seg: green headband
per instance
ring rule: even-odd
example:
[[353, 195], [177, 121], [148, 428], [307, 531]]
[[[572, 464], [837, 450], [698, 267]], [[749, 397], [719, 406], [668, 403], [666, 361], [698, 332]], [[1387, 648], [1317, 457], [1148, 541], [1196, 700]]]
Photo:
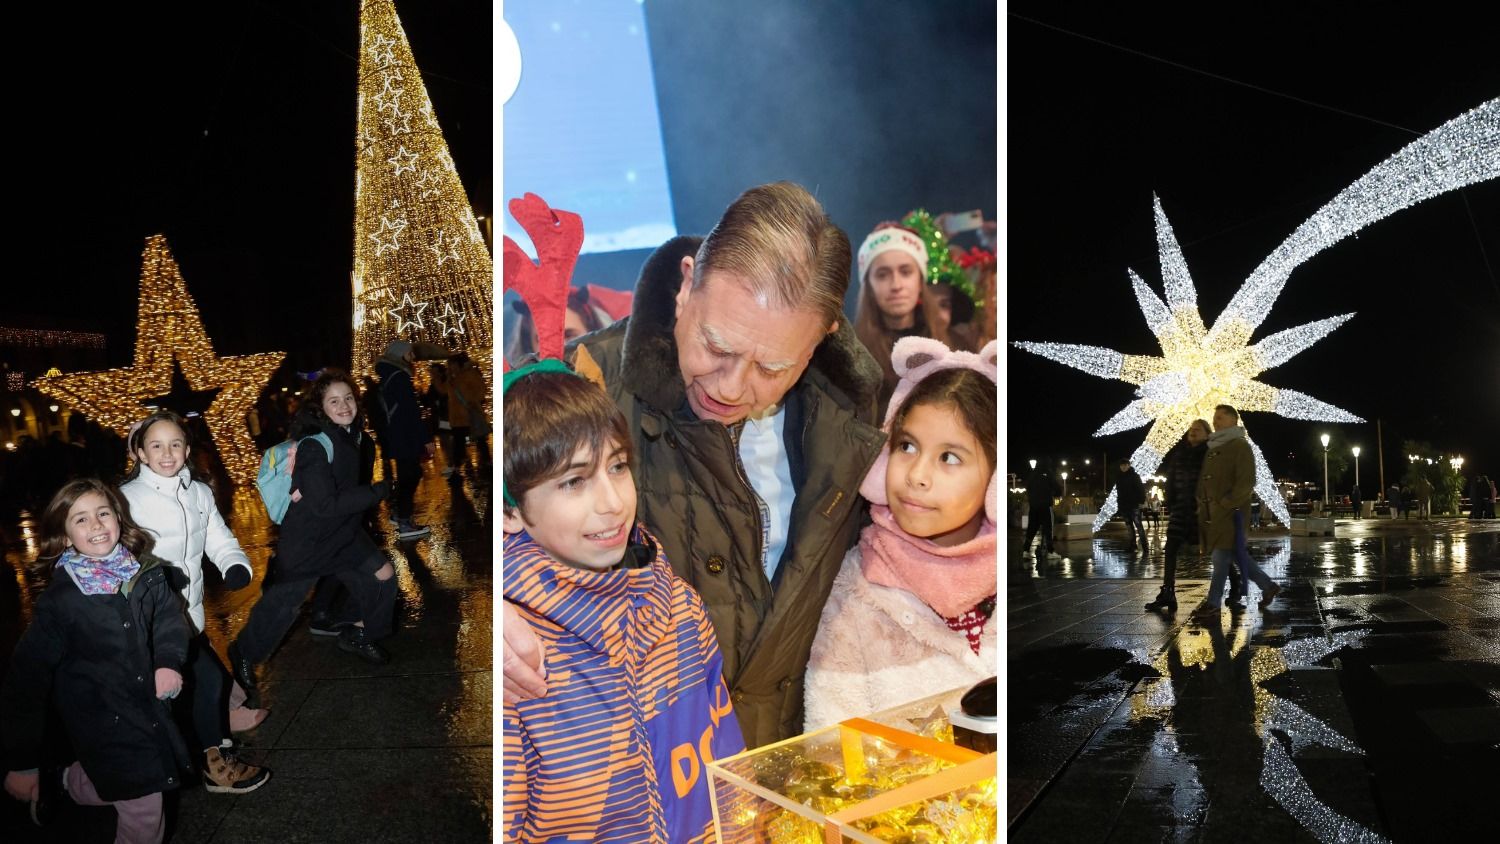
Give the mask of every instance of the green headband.
[[[581, 377], [561, 360], [548, 358], [536, 362], [505, 373], [502, 382], [502, 404], [504, 394], [511, 388], [513, 384], [523, 378], [533, 374], [548, 372], [565, 373]], [[502, 497], [506, 504], [513, 507], [519, 507], [518, 503], [511, 495], [505, 486], [502, 467]]]

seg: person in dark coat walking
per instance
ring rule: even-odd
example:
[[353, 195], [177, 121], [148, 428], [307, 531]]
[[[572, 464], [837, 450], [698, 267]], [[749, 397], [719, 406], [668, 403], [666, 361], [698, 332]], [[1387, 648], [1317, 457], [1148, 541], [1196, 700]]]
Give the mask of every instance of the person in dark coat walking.
[[1391, 519], [1396, 520], [1402, 506], [1402, 495], [1399, 485], [1393, 483], [1387, 490], [1387, 503], [1389, 510]]
[[1129, 544], [1126, 552], [1132, 554], [1147, 550], [1149, 546], [1142, 519], [1141, 508], [1145, 500], [1144, 485], [1139, 475], [1135, 473], [1129, 459], [1119, 461], [1121, 474], [1117, 482], [1117, 505], [1118, 513], [1126, 523], [1129, 536]]
[[1183, 439], [1166, 456], [1167, 475], [1165, 502], [1168, 512], [1168, 521], [1163, 584], [1155, 600], [1145, 605], [1146, 610], [1165, 609], [1170, 612], [1176, 612], [1175, 576], [1178, 553], [1184, 545], [1196, 545], [1202, 548], [1197, 511], [1196, 493], [1199, 475], [1207, 448], [1206, 443], [1212, 432], [1207, 421], [1199, 419], [1191, 424]]
[[1362, 519], [1362, 493], [1360, 487], [1356, 484], [1352, 489], [1350, 499], [1353, 510], [1353, 519]]
[[[358, 621], [345, 626], [339, 634], [338, 647], [376, 665], [389, 662], [389, 655], [375, 642], [391, 634], [396, 585], [393, 566], [362, 526], [365, 511], [387, 496], [388, 482], [360, 483], [375, 455], [362, 431], [357, 390], [350, 375], [329, 368], [315, 381], [291, 431], [300, 439], [293, 468], [293, 498], [282, 523], [277, 550], [270, 567], [271, 583], [262, 586], [262, 593], [240, 635], [228, 648], [231, 670], [247, 694], [247, 707], [260, 708], [254, 667], [268, 659], [294, 621], [309, 591], [320, 577], [334, 574], [349, 592], [358, 609]], [[331, 454], [315, 436], [321, 433], [333, 445]]]
[[1042, 461], [1033, 469], [1027, 481], [1027, 495], [1029, 503], [1028, 524], [1022, 548], [1023, 555], [1030, 550], [1033, 538], [1040, 533], [1042, 540], [1037, 550], [1038, 555], [1044, 554], [1049, 558], [1058, 556], [1054, 550], [1053, 529], [1054, 522], [1053, 503], [1062, 493], [1049, 473], [1047, 464]]
[[395, 503], [398, 536], [402, 539], [415, 539], [430, 533], [430, 528], [414, 523], [414, 498], [421, 474], [421, 460], [432, 456], [432, 437], [422, 420], [420, 407], [412, 376], [413, 350], [409, 342], [397, 340], [388, 344], [376, 367], [380, 382], [380, 392], [386, 417], [386, 428], [383, 445], [396, 470]]
[[[42, 514], [40, 560], [57, 560], [50, 584], [37, 602], [34, 617], [17, 646], [0, 697], [0, 736], [3, 740], [6, 791], [14, 798], [33, 802], [32, 818], [39, 822], [63, 780], [74, 803], [92, 806], [113, 805], [118, 815], [116, 842], [162, 842], [165, 830], [162, 792], [180, 787], [180, 770], [192, 769], [187, 747], [175, 724], [167, 702], [181, 691], [191, 629], [171, 566], [150, 554], [151, 536], [132, 523], [117, 491], [95, 478], [66, 482]], [[43, 745], [51, 703], [56, 707], [78, 759], [61, 774], [44, 766]]]

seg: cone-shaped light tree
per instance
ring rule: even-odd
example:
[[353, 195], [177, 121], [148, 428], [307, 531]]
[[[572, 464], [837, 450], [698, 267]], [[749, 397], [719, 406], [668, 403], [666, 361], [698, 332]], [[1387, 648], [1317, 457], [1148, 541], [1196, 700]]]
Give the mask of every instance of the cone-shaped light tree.
[[357, 377], [373, 373], [374, 363], [390, 340], [432, 343], [468, 354], [488, 377], [492, 347], [492, 262], [391, 0], [363, 0], [361, 12], [353, 296], [354, 342], [352, 368]]

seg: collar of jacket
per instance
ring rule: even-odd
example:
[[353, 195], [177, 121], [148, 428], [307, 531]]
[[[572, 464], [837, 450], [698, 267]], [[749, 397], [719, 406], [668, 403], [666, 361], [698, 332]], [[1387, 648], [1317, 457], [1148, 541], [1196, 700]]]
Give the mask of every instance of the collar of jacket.
[[1231, 427], [1216, 431], [1211, 434], [1207, 442], [1208, 448], [1212, 450], [1220, 448], [1235, 440], [1243, 440], [1246, 436], [1245, 429], [1241, 426], [1231, 426]]
[[137, 557], [140, 567], [133, 577], [121, 586], [120, 594], [128, 598], [136, 585], [142, 581], [149, 571], [163, 566], [163, 560], [148, 552]]
[[190, 468], [186, 466], [182, 467], [174, 476], [168, 477], [160, 476], [151, 469], [149, 465], [142, 464], [139, 476], [148, 487], [160, 493], [173, 498], [178, 490], [191, 488], [193, 481]]
[[[642, 267], [622, 348], [622, 370], [625, 388], [662, 412], [676, 413], [686, 402], [674, 336], [676, 295], [681, 285], [681, 258], [696, 254], [702, 238], [678, 236], [657, 249]], [[857, 410], [871, 405], [880, 389], [882, 370], [853, 333], [850, 321], [841, 314], [838, 330], [820, 343], [802, 380], [810, 377], [825, 383], [829, 392]]]

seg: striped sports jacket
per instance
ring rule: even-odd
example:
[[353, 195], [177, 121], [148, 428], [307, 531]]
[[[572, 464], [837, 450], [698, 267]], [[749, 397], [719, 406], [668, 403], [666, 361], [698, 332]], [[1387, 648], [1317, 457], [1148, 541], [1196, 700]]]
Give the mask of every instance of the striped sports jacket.
[[654, 538], [639, 524], [632, 539], [648, 548], [650, 565], [599, 572], [575, 569], [556, 562], [525, 533], [506, 536], [502, 590], [546, 645], [547, 697], [503, 707], [502, 840], [509, 842], [694, 842], [714, 840], [706, 761], [742, 752], [744, 744], [722, 673], [723, 664], [712, 627], [698, 594], [674, 574]]

